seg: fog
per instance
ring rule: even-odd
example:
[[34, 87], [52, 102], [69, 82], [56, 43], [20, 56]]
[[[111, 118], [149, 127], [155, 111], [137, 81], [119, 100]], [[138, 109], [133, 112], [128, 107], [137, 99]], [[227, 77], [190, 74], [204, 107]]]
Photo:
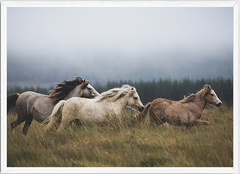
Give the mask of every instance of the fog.
[[18, 85], [25, 86], [32, 86], [37, 85], [45, 87], [59, 82], [63, 79], [74, 79], [76, 75], [88, 80], [92, 83], [99, 83], [104, 84], [109, 80], [150, 80], [162, 78], [182, 79], [187, 77], [191, 79], [202, 78], [215, 78], [219, 77], [228, 78], [233, 78], [233, 8], [229, 7], [188, 7], [141, 7], [137, 8], [127, 7], [101, 7], [83, 8], [73, 7], [69, 8], [65, 7], [7, 7], [7, 60], [8, 86]]

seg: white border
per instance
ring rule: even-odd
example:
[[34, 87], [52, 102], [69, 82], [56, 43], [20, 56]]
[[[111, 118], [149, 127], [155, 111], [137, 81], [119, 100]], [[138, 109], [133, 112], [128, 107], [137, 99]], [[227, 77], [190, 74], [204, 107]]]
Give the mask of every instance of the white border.
[[239, 104], [240, 95], [239, 90], [239, 72], [238, 67], [240, 67], [239, 64], [239, 54], [240, 46], [239, 42], [240, 38], [239, 22], [240, 18], [240, 1], [238, 0], [234, 6], [234, 15], [233, 13], [234, 18], [232, 19], [234, 19], [233, 23], [234, 23], [233, 49], [234, 53], [233, 56], [234, 58], [233, 63], [234, 79], [233, 88], [234, 86], [233, 97], [233, 104], [234, 102], [233, 111], [234, 115], [233, 130], [233, 153], [234, 151], [233, 158], [233, 164], [235, 171], [239, 172], [240, 165], [239, 162], [240, 153], [239, 148], [240, 144], [240, 140], [239, 135], [240, 137], [239, 130], [240, 122], [239, 115], [240, 111]]
[[6, 6], [7, 7], [233, 7], [236, 3], [237, 0], [207, 1], [208, 0], [196, 1], [190, 1], [192, 0], [184, 1], [178, 0], [172, 1], [152, 0], [146, 1], [148, 0], [142, 0], [136, 1], [132, 0], [128, 1], [120, 0], [111, 1], [107, 0], [97, 0], [99, 1], [92, 0], [86, 1], [88, 0], [81, 0], [75, 1], [69, 0], [49, 1], [45, 0], [41, 1], [24, 0], [26, 1], [3, 0], [2, 1]]
[[[239, 113], [239, 101], [240, 93], [238, 92], [239, 86], [238, 81], [239, 75], [238, 66], [239, 60], [238, 62], [239, 55], [238, 53], [240, 49], [238, 41], [239, 41], [239, 29], [240, 9], [239, 11], [240, 4], [239, 0], [231, 1], [159, 1], [12, 1], [2, 0], [1, 3], [1, 173], [163, 173], [161, 172], [168, 173], [239, 173], [239, 140], [239, 121], [238, 117]], [[102, 168], [94, 167], [63, 167], [59, 168], [43, 167], [7, 167], [7, 148], [6, 144], [7, 140], [6, 102], [7, 94], [6, 96], [7, 86], [7, 16], [7, 7], [234, 7], [234, 63], [233, 67], [234, 73], [234, 141], [234, 160], [233, 167], [215, 167], [207, 168], [203, 167], [199, 168], [193, 167], [188, 168], [184, 167], [167, 168], [163, 167], [149, 167], [145, 168], [135, 167], [100, 167]]]
[[6, 107], [7, 89], [7, 42], [6, 44], [7, 38], [7, 20], [6, 16], [7, 10], [6, 6], [2, 3], [1, 4], [1, 172], [6, 171], [6, 165], [7, 167], [6, 161], [7, 153], [6, 148], [7, 150], [6, 144], [7, 140], [6, 135], [7, 129], [6, 112], [7, 108]]

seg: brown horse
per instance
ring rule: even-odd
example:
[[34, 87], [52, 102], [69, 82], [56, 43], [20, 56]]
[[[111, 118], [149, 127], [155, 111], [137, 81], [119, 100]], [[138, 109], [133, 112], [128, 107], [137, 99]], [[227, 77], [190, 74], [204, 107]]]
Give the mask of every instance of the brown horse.
[[65, 81], [56, 85], [56, 87], [50, 91], [51, 93], [49, 96], [29, 91], [21, 94], [16, 93], [12, 94], [7, 97], [7, 110], [8, 112], [11, 108], [15, 108], [18, 116], [17, 120], [12, 123], [11, 124], [12, 129], [16, 128], [19, 124], [25, 121], [25, 124], [23, 130], [24, 135], [26, 135], [33, 119], [41, 123], [42, 122], [51, 115], [53, 109], [56, 104], [61, 100], [66, 100], [72, 97], [78, 97], [93, 98], [100, 95], [90, 84], [88, 80], [81, 79], [81, 78], [77, 76], [75, 80]]
[[176, 125], [184, 125], [189, 128], [189, 127], [199, 125], [207, 125], [211, 124], [207, 121], [205, 121], [200, 119], [203, 111], [207, 103], [214, 105], [218, 107], [223, 103], [219, 100], [219, 99], [214, 91], [211, 87], [210, 85], [204, 85], [202, 90], [201, 90], [195, 94], [192, 94], [182, 100], [178, 101], [173, 101], [161, 98], [156, 99], [146, 105], [144, 109], [140, 114], [135, 117], [137, 120], [141, 120], [145, 118], [148, 111], [149, 112], [150, 119], [151, 124], [155, 123], [160, 125], [166, 122]]

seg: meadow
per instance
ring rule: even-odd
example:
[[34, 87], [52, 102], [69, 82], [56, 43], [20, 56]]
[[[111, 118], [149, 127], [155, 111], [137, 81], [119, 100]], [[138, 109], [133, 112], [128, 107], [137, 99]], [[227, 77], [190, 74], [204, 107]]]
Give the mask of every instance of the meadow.
[[43, 134], [44, 126], [34, 120], [30, 128], [28, 135], [24, 136], [22, 132], [23, 124], [19, 125], [13, 133], [10, 124], [16, 119], [16, 115], [9, 115], [7, 119], [7, 166], [10, 167], [233, 167], [233, 107], [226, 104], [224, 104], [218, 108], [214, 107], [209, 107], [204, 110], [202, 118], [210, 122], [210, 126], [203, 126], [193, 127], [189, 130], [181, 126], [174, 126], [166, 123], [160, 126], [150, 126], [148, 117], [144, 122], [138, 123], [134, 121], [132, 113], [125, 113], [123, 119], [119, 120], [115, 119], [106, 126], [97, 125], [87, 126], [79, 126], [74, 124], [60, 133], [54, 132]]

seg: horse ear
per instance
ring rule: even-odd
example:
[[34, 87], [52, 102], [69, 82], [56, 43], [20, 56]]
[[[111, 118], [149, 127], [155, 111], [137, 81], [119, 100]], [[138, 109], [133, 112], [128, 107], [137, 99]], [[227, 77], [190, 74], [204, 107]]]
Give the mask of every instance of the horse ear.
[[203, 89], [205, 89], [204, 94], [203, 92], [203, 96], [205, 96], [209, 93], [211, 92], [211, 86], [209, 85], [205, 85], [204, 84]]
[[76, 75], [75, 81], [79, 82], [79, 83], [83, 82], [83, 79], [81, 77], [77, 77]]
[[85, 89], [89, 83], [89, 81], [88, 80], [84, 80], [82, 86], [81, 84], [81, 89]]
[[206, 90], [211, 89], [211, 86], [206, 84], [206, 85], [203, 86], [203, 88], [208, 89]]
[[206, 84], [205, 84], [203, 87], [203, 89], [206, 89], [210, 86]]
[[132, 95], [134, 95], [136, 91], [137, 90], [133, 87], [131, 87], [130, 90], [131, 90], [129, 94]]

